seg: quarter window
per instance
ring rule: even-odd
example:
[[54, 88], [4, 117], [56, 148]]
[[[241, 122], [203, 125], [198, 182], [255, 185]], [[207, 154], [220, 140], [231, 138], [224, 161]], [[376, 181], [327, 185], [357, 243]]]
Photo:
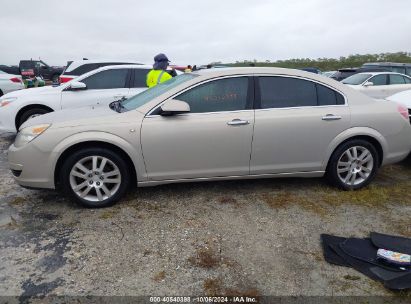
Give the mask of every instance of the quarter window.
[[403, 76], [394, 74], [390, 74], [390, 83], [391, 85], [398, 84], [405, 84], [405, 81]]
[[339, 93], [329, 88], [319, 84], [316, 84], [317, 90], [318, 105], [320, 106], [327, 105], [343, 105], [345, 102], [344, 97]]
[[80, 81], [86, 84], [87, 89], [91, 90], [96, 89], [107, 89], [126, 88], [126, 82], [128, 73], [128, 69], [113, 69], [111, 70], [106, 70], [92, 75]]
[[344, 97], [339, 93], [327, 87], [307, 80], [287, 77], [259, 77], [260, 90], [261, 94], [261, 108], [273, 108], [296, 107], [313, 106], [336, 105], [341, 105], [345, 103]]
[[234, 78], [226, 78], [213, 81], [200, 85], [181, 94], [174, 98], [186, 102], [190, 105], [190, 113], [199, 113], [210, 112], [229, 111], [244, 110], [248, 108], [247, 96], [248, 88], [248, 77], [236, 77]]

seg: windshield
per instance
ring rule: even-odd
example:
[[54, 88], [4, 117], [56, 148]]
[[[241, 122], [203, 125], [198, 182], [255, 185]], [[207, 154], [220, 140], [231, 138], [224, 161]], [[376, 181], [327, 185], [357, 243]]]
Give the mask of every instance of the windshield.
[[361, 84], [370, 77], [373, 76], [370, 74], [355, 74], [343, 80], [342, 83], [352, 85], [359, 85]]
[[132, 110], [137, 108], [143, 105], [164, 93], [176, 87], [181, 84], [194, 78], [199, 76], [191, 73], [186, 73], [188, 74], [183, 74], [175, 77], [163, 83], [157, 85], [153, 87], [122, 102], [122, 108], [126, 110]]

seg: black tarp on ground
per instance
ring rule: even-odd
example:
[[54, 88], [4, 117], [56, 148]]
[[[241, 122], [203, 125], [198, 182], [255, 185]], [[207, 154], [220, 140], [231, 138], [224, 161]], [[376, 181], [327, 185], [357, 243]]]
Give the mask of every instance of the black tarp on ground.
[[395, 290], [399, 290], [411, 288], [411, 269], [408, 267], [402, 267], [385, 263], [377, 259], [377, 250], [380, 248], [387, 249], [398, 252], [406, 253], [411, 252], [411, 240], [406, 238], [386, 235], [377, 233], [371, 233], [371, 237], [362, 239], [356, 238], [346, 238], [324, 234], [321, 235], [324, 257], [326, 261], [332, 264], [353, 268], [374, 280], [382, 282], [386, 288]]

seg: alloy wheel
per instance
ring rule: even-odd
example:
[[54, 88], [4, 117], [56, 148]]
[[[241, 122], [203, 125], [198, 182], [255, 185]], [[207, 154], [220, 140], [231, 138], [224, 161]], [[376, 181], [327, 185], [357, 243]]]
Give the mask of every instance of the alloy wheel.
[[122, 177], [119, 169], [115, 163], [106, 157], [93, 155], [94, 156], [88, 156], [81, 159], [75, 163], [71, 170], [69, 179], [71, 188], [78, 197], [91, 202], [102, 202], [112, 197], [119, 189], [122, 181]]
[[359, 185], [367, 180], [371, 174], [374, 167], [374, 159], [371, 152], [366, 148], [362, 146], [354, 146], [347, 149], [341, 156], [338, 161], [337, 166], [337, 173], [340, 180], [345, 184], [349, 186]]

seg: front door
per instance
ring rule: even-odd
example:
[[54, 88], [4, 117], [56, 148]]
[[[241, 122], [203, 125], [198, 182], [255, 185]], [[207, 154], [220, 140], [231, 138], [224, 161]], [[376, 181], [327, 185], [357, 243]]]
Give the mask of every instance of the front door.
[[259, 77], [259, 93], [256, 102], [258, 108], [255, 112], [255, 121], [250, 172], [257, 175], [264, 174], [290, 173], [318, 171], [322, 169], [327, 149], [336, 136], [349, 127], [350, 123], [350, 113], [343, 96], [329, 87], [308, 80], [289, 77], [265, 77]]
[[91, 105], [108, 104], [123, 97], [127, 97], [129, 92], [128, 80], [129, 76], [129, 69], [111, 69], [102, 71], [79, 80], [81, 82], [86, 83], [87, 88], [83, 90], [77, 90], [73, 91], [69, 89], [63, 90], [61, 100], [61, 105], [62, 109], [67, 108], [81, 107]]
[[249, 166], [254, 119], [254, 112], [251, 108], [254, 93], [252, 87], [252, 78], [245, 77], [233, 77], [214, 80], [201, 84], [182, 93], [174, 98], [186, 102], [190, 105], [190, 113], [171, 116], [162, 116], [157, 114], [147, 115], [143, 121], [141, 133], [141, 141], [144, 159], [149, 180], [168, 180], [249, 175]]

